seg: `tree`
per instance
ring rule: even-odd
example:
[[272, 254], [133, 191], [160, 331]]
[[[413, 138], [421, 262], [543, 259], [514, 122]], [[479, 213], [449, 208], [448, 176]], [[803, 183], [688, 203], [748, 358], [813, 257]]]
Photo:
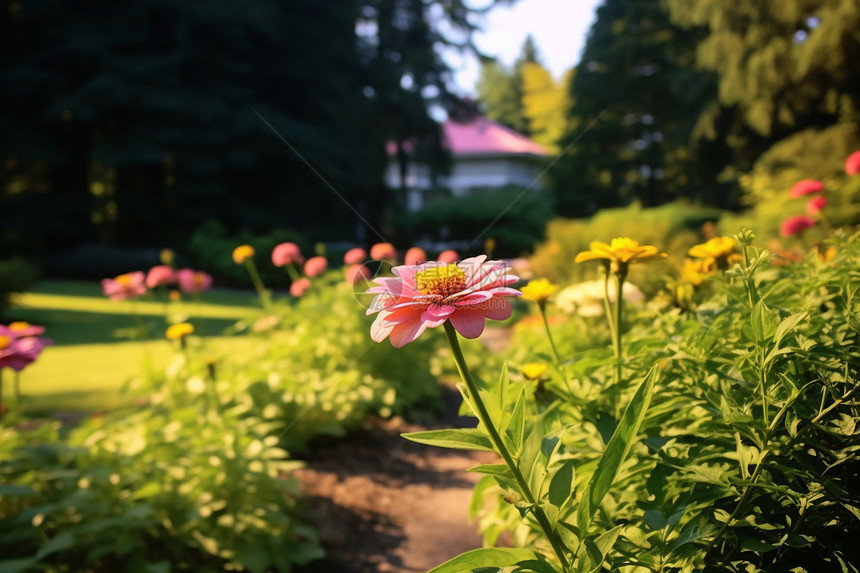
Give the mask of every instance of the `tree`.
[[720, 190], [713, 182], [726, 160], [724, 151], [715, 148], [704, 154], [690, 146], [691, 132], [702, 111], [702, 102], [708, 102], [713, 81], [709, 74], [694, 68], [694, 51], [702, 33], [698, 28], [684, 29], [672, 23], [665, 8], [649, 0], [607, 0], [599, 9], [570, 88], [571, 115], [560, 147], [569, 149], [550, 173], [559, 211], [568, 216], [588, 215], [598, 208], [624, 204], [637, 200], [644, 206], [657, 205], [678, 197], [720, 196]]
[[560, 151], [558, 144], [564, 132], [566, 119], [570, 110], [569, 86], [572, 76], [572, 70], [559, 82], [554, 79], [548, 70], [539, 64], [531, 62], [524, 62], [521, 69], [522, 79], [522, 112], [528, 123], [532, 139], [544, 146], [552, 152], [556, 153]]

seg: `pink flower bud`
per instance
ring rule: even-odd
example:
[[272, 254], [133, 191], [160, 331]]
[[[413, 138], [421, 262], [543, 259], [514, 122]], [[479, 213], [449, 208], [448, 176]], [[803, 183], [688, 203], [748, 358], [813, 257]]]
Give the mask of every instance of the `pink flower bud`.
[[306, 278], [300, 278], [292, 283], [289, 290], [290, 294], [295, 297], [300, 297], [309, 289], [311, 285], [310, 281]]
[[313, 278], [323, 274], [327, 269], [328, 265], [327, 258], [320, 256], [315, 256], [308, 259], [304, 266], [304, 272], [307, 277]]
[[460, 259], [459, 255], [456, 251], [448, 249], [442, 252], [438, 255], [437, 261], [441, 262], [450, 263], [456, 262]]
[[806, 229], [813, 226], [815, 222], [811, 217], [804, 215], [791, 216], [783, 222], [781, 226], [781, 236], [786, 237], [797, 235], [801, 233]]
[[418, 247], [412, 247], [406, 251], [404, 259], [404, 265], [418, 265], [423, 263], [427, 261], [427, 257], [426, 253], [422, 248]]
[[370, 270], [365, 266], [361, 264], [353, 264], [345, 268], [345, 278], [348, 283], [353, 284], [363, 281], [368, 280], [371, 276]]
[[343, 259], [345, 264], [351, 265], [361, 263], [367, 259], [367, 255], [364, 249], [357, 247], [346, 252]]
[[790, 198], [797, 198], [809, 194], [823, 190], [824, 187], [821, 181], [810, 179], [806, 179], [799, 181], [793, 185], [790, 191]]
[[278, 267], [285, 266], [292, 263], [297, 264], [302, 264], [305, 260], [301, 253], [300, 248], [294, 243], [290, 242], [286, 242], [275, 246], [272, 252], [271, 257], [273, 264]]
[[845, 162], [845, 170], [848, 175], [857, 175], [860, 171], [860, 150], [858, 150], [849, 155]]
[[814, 215], [818, 213], [827, 203], [827, 199], [822, 196], [815, 196], [808, 200], [805, 207], [806, 211], [809, 215]]
[[374, 260], [379, 260], [394, 259], [396, 256], [396, 251], [391, 243], [377, 243], [372, 246], [370, 252], [370, 258]]

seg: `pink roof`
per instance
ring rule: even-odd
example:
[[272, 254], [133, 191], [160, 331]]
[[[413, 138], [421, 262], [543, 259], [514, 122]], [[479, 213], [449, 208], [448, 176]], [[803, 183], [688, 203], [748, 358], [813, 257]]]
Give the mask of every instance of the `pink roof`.
[[[467, 122], [460, 122], [449, 119], [443, 123], [443, 137], [446, 145], [453, 155], [496, 155], [529, 154], [545, 156], [550, 154], [544, 147], [521, 134], [503, 125], [482, 116], [477, 116]], [[394, 154], [396, 149], [394, 142], [389, 142], [387, 149], [389, 154]], [[404, 146], [407, 151], [411, 150], [410, 142], [406, 142]]]
[[505, 126], [495, 122], [485, 117], [478, 116], [470, 121], [463, 123], [447, 120], [443, 125], [445, 142], [453, 155], [470, 154], [522, 154], [549, 155], [546, 149], [523, 135]]

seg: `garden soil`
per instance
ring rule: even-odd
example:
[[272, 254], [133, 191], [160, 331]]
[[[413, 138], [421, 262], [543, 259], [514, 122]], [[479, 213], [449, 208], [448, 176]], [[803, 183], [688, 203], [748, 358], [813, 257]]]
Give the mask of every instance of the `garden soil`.
[[430, 429], [475, 426], [475, 419], [457, 417], [460, 397], [455, 388], [445, 387], [446, 410], [434, 422], [427, 424], [408, 423], [399, 419], [369, 421], [355, 434], [314, 447], [306, 462], [306, 467], [295, 472], [309, 498], [308, 520], [319, 530], [327, 557], [299, 569], [300, 573], [400, 573], [425, 572], [459, 554], [482, 546], [476, 524], [469, 520], [468, 509], [473, 485], [481, 475], [464, 471], [479, 464], [497, 462], [495, 455], [488, 452], [470, 452], [440, 448], [413, 443], [401, 437], [400, 433]]

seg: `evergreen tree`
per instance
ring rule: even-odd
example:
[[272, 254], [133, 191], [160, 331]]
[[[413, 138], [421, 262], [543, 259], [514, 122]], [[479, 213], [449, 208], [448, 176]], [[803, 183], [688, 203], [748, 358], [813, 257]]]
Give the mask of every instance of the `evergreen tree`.
[[661, 3], [648, 0], [607, 0], [597, 11], [597, 18], [589, 34], [582, 58], [570, 87], [572, 112], [560, 147], [567, 150], [550, 173], [559, 211], [568, 216], [588, 215], [598, 208], [623, 204], [636, 200], [646, 206], [657, 205], [677, 197], [720, 198], [721, 190], [712, 183], [726, 161], [725, 152], [718, 149], [708, 150], [707, 156], [690, 147], [691, 130], [707, 102], [713, 84], [709, 74], [695, 69], [694, 52], [702, 31], [696, 28], [687, 30], [673, 24]]

